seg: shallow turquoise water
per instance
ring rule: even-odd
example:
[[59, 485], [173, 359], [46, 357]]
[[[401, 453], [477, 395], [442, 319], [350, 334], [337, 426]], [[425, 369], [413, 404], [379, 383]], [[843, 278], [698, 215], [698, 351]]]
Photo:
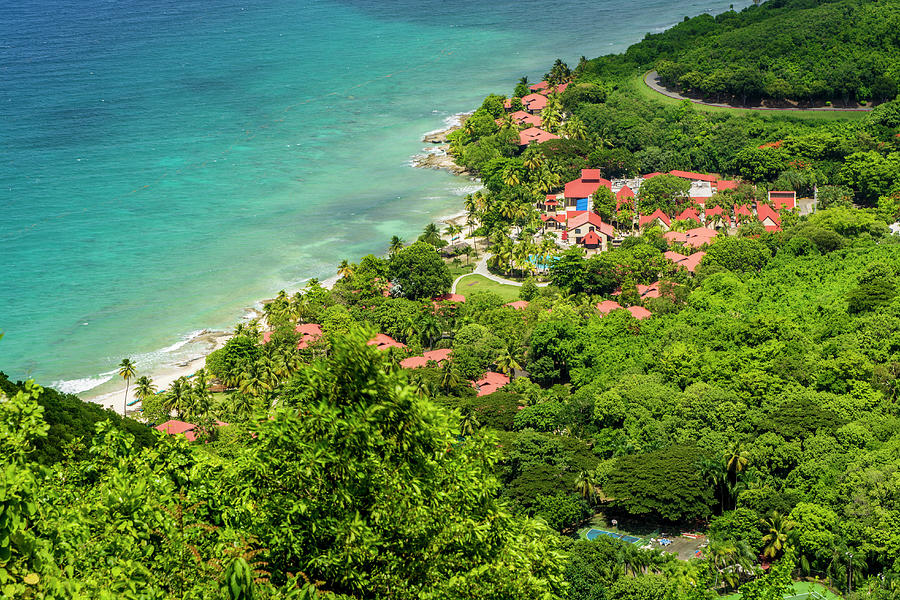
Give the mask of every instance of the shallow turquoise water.
[[728, 2], [499, 1], [483, 7], [482, 2], [281, 0], [258, 3], [218, 0], [97, 1], [29, 0], [0, 4], [0, 106], [0, 318], [0, 368], [15, 378], [30, 376], [79, 392], [99, 383], [123, 356], [136, 356], [142, 371], [189, 356], [192, 349], [179, 340], [200, 329], [230, 327], [254, 301], [313, 277], [328, 278], [341, 258], [355, 259], [368, 252], [383, 252], [392, 233], [410, 239], [431, 219], [461, 210], [461, 195], [472, 183], [445, 173], [412, 169], [407, 163], [422, 147], [420, 137], [455, 113], [471, 109], [487, 92], [505, 93], [522, 73], [536, 81], [558, 55], [575, 65], [578, 56], [619, 51], [648, 31], [661, 30], [688, 14], [728, 9]]

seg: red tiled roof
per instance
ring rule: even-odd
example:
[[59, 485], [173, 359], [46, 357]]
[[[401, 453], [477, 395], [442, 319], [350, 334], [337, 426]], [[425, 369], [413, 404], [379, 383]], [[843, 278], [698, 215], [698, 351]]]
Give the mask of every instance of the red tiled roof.
[[699, 216], [693, 208], [687, 208], [679, 214], [676, 218], [676, 220], [693, 220], [700, 224], [701, 221]]
[[373, 345], [377, 346], [377, 349], [382, 350], [392, 347], [401, 348], [405, 348], [406, 345], [396, 341], [391, 337], [385, 334], [379, 333], [372, 339], [367, 342], [367, 345]]
[[581, 178], [565, 183], [564, 194], [565, 198], [587, 198], [597, 191], [601, 185], [605, 186], [611, 190], [612, 185], [610, 181], [602, 177], [600, 170], [592, 169], [582, 169]]
[[743, 205], [734, 205], [734, 212], [735, 216], [739, 215], [752, 216], [753, 214], [751, 205], [747, 204]]
[[411, 357], [407, 358], [400, 362], [400, 367], [407, 369], [421, 368], [427, 366], [427, 363], [431, 361], [438, 363], [448, 360], [452, 354], [452, 350], [448, 349], [440, 349], [438, 350], [424, 352], [422, 356]]
[[506, 99], [504, 102], [504, 108], [507, 109], [511, 109], [512, 107], [512, 99], [510, 98], [511, 99]]
[[550, 84], [546, 81], [543, 81], [536, 83], [529, 86], [529, 89], [536, 92], [536, 91], [548, 88]]
[[688, 179], [694, 181], [700, 181], [713, 182], [717, 180], [718, 176], [677, 170], [673, 170], [668, 173], [679, 178]]
[[271, 331], [264, 331], [262, 335], [262, 339], [261, 343], [263, 344], [267, 344], [271, 339], [273, 332]]
[[695, 227], [685, 232], [688, 237], [715, 238], [718, 234], [717, 230], [712, 230], [705, 227]]
[[539, 217], [540, 219], [545, 222], [551, 218], [549, 215], [543, 213], [539, 215]]
[[772, 204], [776, 211], [786, 208], [791, 210], [795, 208], [796, 204], [796, 192], [792, 191], [768, 191], [768, 197], [769, 203]]
[[678, 264], [686, 268], [689, 272], [693, 273], [702, 260], [703, 256], [705, 256], [705, 252], [697, 252], [692, 254]]
[[553, 199], [554, 200], [545, 200], [544, 205], [547, 206], [556, 206], [559, 204], [557, 200]]
[[649, 215], [641, 215], [639, 218], [639, 226], [643, 227], [645, 224], [650, 223], [657, 219], [662, 220], [667, 226], [671, 224], [671, 222], [669, 218], [662, 210], [658, 209]]
[[736, 180], [718, 180], [715, 184], [716, 189], [720, 191], [732, 189], [736, 189], [740, 183]]
[[704, 213], [706, 217], [717, 215], [721, 215], [724, 213], [724, 209], [720, 206], [709, 208], [705, 208]]
[[668, 231], [663, 234], [663, 238], [670, 242], [678, 243], [682, 243], [687, 240], [687, 236], [684, 232], [672, 231]]
[[610, 300], [605, 300], [596, 304], [596, 309], [601, 313], [605, 315], [614, 310], [623, 308], [617, 302]]
[[686, 256], [677, 252], [671, 251], [664, 252], [664, 257], [669, 260], [675, 263], [678, 263], [686, 258]]
[[648, 174], [647, 174], [642, 177], [644, 179], [649, 179], [656, 176], [664, 174], [660, 172], [653, 172]]
[[534, 142], [539, 144], [554, 139], [559, 139], [558, 135], [550, 133], [536, 127], [533, 127], [519, 132], [519, 138], [520, 142], [519, 145], [524, 146]]
[[444, 295], [435, 297], [432, 299], [435, 301], [463, 302], [465, 302], [465, 296], [458, 294], [453, 293], [449, 293]]
[[295, 332], [302, 335], [321, 336], [323, 332], [319, 324], [308, 323], [310, 324], [300, 324], [295, 327]]
[[569, 84], [568, 81], [567, 83], [559, 84], [556, 88], [556, 93], [560, 93], [560, 94], [566, 90]]
[[568, 217], [564, 214], [557, 214], [552, 217], [551, 218], [559, 222], [560, 223], [566, 223]]
[[567, 230], [569, 231], [587, 224], [594, 227], [607, 237], [613, 237], [615, 233], [614, 227], [610, 224], [603, 222], [601, 217], [595, 213], [587, 211], [571, 211], [567, 223]]
[[635, 196], [634, 192], [629, 186], [625, 185], [616, 193], [616, 199], [634, 198]]
[[525, 300], [519, 300], [512, 302], [506, 303], [504, 306], [510, 307], [517, 310], [523, 310], [529, 306], [529, 302]]
[[626, 309], [637, 319], [642, 320], [648, 318], [653, 315], [650, 311], [642, 307], [638, 306], [631, 306]]
[[545, 196], [545, 200], [548, 201], [556, 201], [557, 197], [555, 194], [548, 194]]
[[760, 222], [770, 219], [773, 223], [772, 226], [776, 227], [780, 226], [780, 217], [774, 208], [767, 204], [757, 204], [757, 217]]
[[478, 391], [478, 396], [482, 396], [490, 394], [496, 391], [509, 383], [509, 377], [503, 374], [494, 372], [486, 372], [482, 378], [474, 382], [473, 385]]
[[523, 105], [529, 110], [535, 111], [544, 109], [548, 103], [546, 96], [536, 93], [535, 93], [524, 96], [521, 100]]
[[158, 431], [172, 435], [176, 435], [185, 433], [194, 429], [196, 425], [177, 420], [170, 420], [154, 427]]
[[530, 114], [524, 111], [516, 111], [512, 116], [513, 121], [519, 124], [528, 124], [534, 127], [540, 127], [542, 124], [542, 120], [540, 116]]
[[582, 237], [581, 241], [582, 245], [587, 246], [598, 246], [601, 244], [601, 240], [598, 234], [594, 231], [590, 231]]

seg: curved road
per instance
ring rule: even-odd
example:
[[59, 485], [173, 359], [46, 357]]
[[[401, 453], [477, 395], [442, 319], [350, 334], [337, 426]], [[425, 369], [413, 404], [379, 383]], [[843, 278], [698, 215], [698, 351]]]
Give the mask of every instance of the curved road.
[[840, 108], [830, 107], [808, 108], [789, 107], [785, 108], [750, 106], [738, 106], [725, 103], [713, 103], [694, 99], [668, 89], [661, 84], [657, 71], [653, 70], [647, 73], [644, 77], [644, 83], [653, 90], [667, 97], [679, 100], [686, 100], [695, 104], [714, 107], [749, 110], [772, 111], [796, 111], [813, 112], [820, 111], [824, 112], [828, 111], [835, 112], [863, 112], [872, 110], [872, 107], [864, 108]]
[[[453, 283], [451, 289], [451, 293], [457, 293], [457, 286], [460, 280], [470, 275], [475, 274], [480, 275], [486, 278], [501, 284], [509, 285], [521, 287], [523, 283], [503, 278], [490, 273], [487, 266], [488, 261], [492, 255], [486, 252], [477, 264], [475, 270], [471, 273], [464, 274], [456, 278]], [[550, 284], [549, 283], [536, 283], [537, 287], [545, 287]]]

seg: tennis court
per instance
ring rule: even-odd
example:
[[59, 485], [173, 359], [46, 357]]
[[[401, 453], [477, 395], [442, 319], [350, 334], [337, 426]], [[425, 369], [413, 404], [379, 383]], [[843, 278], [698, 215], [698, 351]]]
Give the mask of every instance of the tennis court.
[[612, 537], [631, 544], [638, 542], [641, 538], [636, 537], [592, 528], [584, 534], [588, 540], [593, 540], [603, 535]]

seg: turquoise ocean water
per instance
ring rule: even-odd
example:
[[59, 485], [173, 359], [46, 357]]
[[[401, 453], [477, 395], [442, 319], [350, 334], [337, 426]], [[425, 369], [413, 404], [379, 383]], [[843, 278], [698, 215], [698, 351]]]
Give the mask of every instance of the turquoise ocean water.
[[536, 82], [557, 56], [575, 65], [579, 57], [620, 51], [650, 31], [661, 31], [687, 15], [728, 10], [729, 2], [706, 0], [672, 1], [474, 0], [274, 0], [251, 2], [232, 0], [25, 0], [0, 4], [0, 326], [0, 368], [14, 378], [32, 377], [70, 392], [83, 392], [104, 381], [121, 357], [134, 356], [143, 372], [189, 357], [192, 331], [231, 327], [254, 302], [313, 277], [330, 277], [339, 259], [384, 252], [391, 234], [411, 239], [427, 222], [459, 211], [472, 182], [442, 172], [412, 169], [408, 161], [422, 149], [421, 136], [457, 113], [474, 108], [487, 93], [507, 93], [523, 73]]

